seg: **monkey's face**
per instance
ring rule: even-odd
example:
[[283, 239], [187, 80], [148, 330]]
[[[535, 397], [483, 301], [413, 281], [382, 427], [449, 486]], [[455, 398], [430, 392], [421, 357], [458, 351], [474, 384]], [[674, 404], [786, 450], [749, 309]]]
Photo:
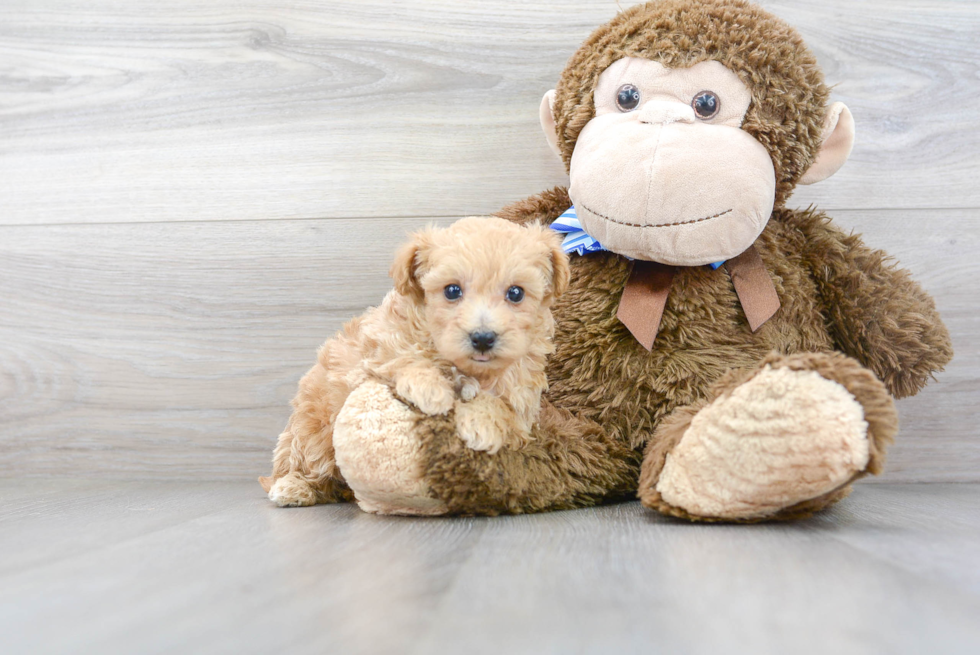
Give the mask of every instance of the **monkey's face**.
[[705, 61], [685, 69], [668, 69], [658, 62], [624, 57], [602, 72], [594, 92], [595, 116], [580, 133], [570, 163], [570, 194], [584, 229], [607, 248], [629, 257], [675, 265], [693, 266], [727, 260], [746, 250], [763, 230], [772, 212], [776, 185], [774, 167], [766, 149], [740, 126], [751, 101], [751, 93], [735, 74], [717, 61]]
[[843, 103], [827, 104], [829, 93], [815, 59], [794, 30], [775, 17], [743, 0], [662, 0], [631, 6], [593, 33], [567, 63], [557, 90], [546, 92], [539, 115], [550, 146], [569, 168], [571, 196], [584, 229], [609, 250], [635, 258], [673, 265], [699, 265], [730, 259], [748, 249], [766, 226], [775, 204], [782, 204], [797, 184], [812, 184], [830, 176], [845, 163], [854, 141], [854, 121]]

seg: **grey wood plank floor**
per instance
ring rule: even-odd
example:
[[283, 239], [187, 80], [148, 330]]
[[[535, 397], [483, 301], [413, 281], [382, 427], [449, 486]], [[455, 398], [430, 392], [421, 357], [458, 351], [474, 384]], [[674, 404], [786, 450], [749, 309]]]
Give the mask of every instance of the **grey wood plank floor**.
[[3, 653], [293, 652], [298, 653], [967, 653], [980, 644], [980, 483], [859, 485], [852, 497], [818, 517], [797, 523], [747, 526], [693, 525], [659, 516], [634, 503], [532, 516], [437, 519], [377, 517], [347, 504], [286, 511], [271, 506], [255, 483], [175, 482], [130, 483], [63, 479], [4, 479], [0, 484], [0, 637]]

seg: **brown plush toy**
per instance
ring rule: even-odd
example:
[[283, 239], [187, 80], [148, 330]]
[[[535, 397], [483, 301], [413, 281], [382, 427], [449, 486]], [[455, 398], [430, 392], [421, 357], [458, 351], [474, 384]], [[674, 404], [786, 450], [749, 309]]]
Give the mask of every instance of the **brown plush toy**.
[[846, 106], [828, 103], [829, 93], [813, 56], [792, 27], [743, 0], [662, 0], [628, 9], [594, 32], [569, 61], [555, 90], [542, 102], [541, 119], [549, 142], [568, 167], [571, 187], [554, 189], [505, 208], [498, 215], [518, 223], [553, 222], [574, 205], [562, 222], [572, 250], [572, 285], [554, 308], [556, 349], [548, 368], [550, 385], [530, 444], [490, 454], [468, 448], [455, 434], [453, 415], [426, 417], [407, 408], [384, 386], [365, 383], [350, 396], [337, 422], [338, 462], [371, 461], [371, 467], [339, 467], [336, 482], [358, 497], [383, 494], [398, 513], [517, 513], [580, 507], [638, 494], [644, 504], [666, 514], [697, 520], [752, 521], [806, 516], [845, 496], [856, 479], [882, 470], [885, 450], [898, 428], [892, 399], [912, 395], [952, 358], [951, 342], [930, 297], [883, 253], [840, 231], [822, 212], [785, 208], [794, 186], [823, 180], [844, 164], [853, 142], [853, 121]]

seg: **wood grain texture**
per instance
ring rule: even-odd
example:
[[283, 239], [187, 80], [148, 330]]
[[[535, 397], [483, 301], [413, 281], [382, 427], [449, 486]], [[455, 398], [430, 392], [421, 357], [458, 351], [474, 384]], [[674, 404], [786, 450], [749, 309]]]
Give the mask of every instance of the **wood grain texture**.
[[[546, 148], [535, 118], [542, 93], [553, 86], [566, 59], [592, 29], [632, 2], [537, 0], [525, 3], [373, 0], [274, 3], [267, 0], [153, 3], [95, 0], [81, 4], [55, 0], [13, 0], [0, 6], [0, 224], [397, 216], [451, 216], [491, 212], [503, 204], [564, 181], [564, 172]], [[797, 26], [819, 57], [838, 98], [852, 107], [860, 136], [851, 161], [834, 179], [798, 193], [798, 203], [818, 202], [826, 208], [951, 208], [980, 206], [980, 133], [975, 122], [980, 96], [980, 11], [972, 0], [868, 2], [798, 0], [762, 3]]]
[[[426, 219], [379, 219], [33, 226], [0, 228], [0, 424], [0, 473], [66, 474], [88, 472], [119, 478], [248, 478], [265, 472], [298, 379], [313, 362], [316, 347], [350, 317], [379, 302], [391, 284], [386, 274], [392, 253], [408, 231], [428, 223]], [[980, 480], [980, 442], [977, 438], [976, 399], [980, 389], [980, 320], [975, 309], [980, 299], [980, 270], [974, 254], [980, 249], [980, 210], [837, 212], [839, 224], [865, 233], [867, 243], [890, 251], [933, 293], [952, 333], [957, 354], [951, 366], [919, 396], [899, 403], [903, 424], [883, 479], [898, 481]]]
[[2, 479], [0, 483], [0, 626], [5, 654], [192, 652], [223, 653], [644, 653], [802, 653], [974, 653], [980, 636], [980, 508], [977, 484], [864, 486], [825, 515], [797, 523], [744, 526], [688, 524], [660, 517], [636, 503], [532, 516], [443, 519], [376, 517], [347, 504], [285, 511], [272, 506], [255, 483], [110, 483], [98, 481]]

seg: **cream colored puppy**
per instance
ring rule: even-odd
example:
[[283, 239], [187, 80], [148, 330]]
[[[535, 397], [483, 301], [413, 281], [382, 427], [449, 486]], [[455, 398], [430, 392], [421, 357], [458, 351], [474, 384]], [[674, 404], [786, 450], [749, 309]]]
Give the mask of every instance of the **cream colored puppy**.
[[301, 506], [352, 499], [335, 462], [332, 438], [335, 419], [351, 391], [367, 379], [387, 383], [399, 397], [428, 415], [445, 414], [454, 409], [458, 435], [472, 448], [494, 453], [503, 446], [520, 447], [530, 436], [547, 382], [544, 370], [547, 356], [553, 351], [551, 304], [568, 287], [569, 267], [557, 233], [539, 224], [522, 227], [499, 218], [465, 218], [445, 229], [428, 229], [418, 232], [399, 250], [390, 272], [395, 284], [380, 306], [349, 322], [319, 349], [317, 362], [300, 382], [293, 413], [274, 451], [272, 476], [259, 479], [271, 499], [281, 506]]

